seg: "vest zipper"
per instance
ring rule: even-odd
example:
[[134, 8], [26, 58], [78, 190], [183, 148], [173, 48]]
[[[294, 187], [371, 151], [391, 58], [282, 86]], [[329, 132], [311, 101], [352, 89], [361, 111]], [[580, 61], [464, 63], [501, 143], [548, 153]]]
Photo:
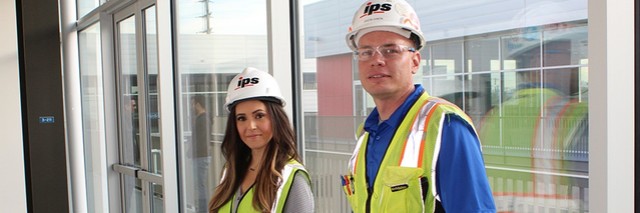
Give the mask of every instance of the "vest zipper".
[[[403, 120], [398, 125], [394, 131], [388, 145], [387, 146], [384, 153], [377, 171], [376, 172], [375, 179], [371, 185], [373, 187], [369, 188], [368, 183], [366, 183], [367, 187], [368, 194], [367, 196], [365, 212], [370, 213], [371, 211], [371, 198], [373, 194], [373, 191], [375, 187], [375, 183], [378, 179], [378, 175], [386, 158], [387, 158], [387, 153], [391, 146], [394, 141], [394, 138], [396, 138], [396, 134], [398, 134], [398, 128], [404, 121], [404, 119], [411, 109], [415, 103], [419, 100], [422, 93], [421, 93], [416, 100], [413, 101], [410, 106], [411, 106], [402, 116]], [[365, 146], [365, 169], [364, 167], [365, 180], [369, 181], [366, 174], [367, 174], [367, 164], [368, 164], [366, 160], [367, 154], [369, 150], [368, 147], [369, 141], [371, 138], [367, 136], [367, 140]]]
[[367, 188], [368, 194], [367, 192], [366, 208], [365, 212], [368, 213], [372, 212], [371, 211], [371, 207], [370, 205], [371, 203], [371, 199], [373, 192], [373, 187], [371, 188]]
[[367, 167], [368, 163], [366, 160], [367, 155], [369, 150], [368, 147], [370, 137], [370, 134], [366, 133], [367, 134], [368, 134], [366, 138], [367, 140], [364, 145], [365, 145], [365, 149], [364, 164], [365, 164], [363, 173], [365, 174], [365, 184], [367, 188], [367, 199], [365, 205], [365, 211], [366, 213], [370, 213], [371, 211], [371, 209], [370, 204], [373, 191], [373, 184], [375, 184], [375, 179], [371, 187], [370, 188], [368, 182], [370, 181], [367, 175]]

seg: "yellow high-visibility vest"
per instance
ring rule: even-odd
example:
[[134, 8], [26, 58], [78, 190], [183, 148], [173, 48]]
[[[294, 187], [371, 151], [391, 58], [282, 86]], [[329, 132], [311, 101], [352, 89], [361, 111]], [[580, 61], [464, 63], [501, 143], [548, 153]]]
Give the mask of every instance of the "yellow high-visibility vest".
[[[276, 213], [283, 212], [287, 197], [292, 185], [294, 177], [297, 171], [301, 171], [305, 175], [308, 180], [309, 178], [308, 174], [305, 169], [300, 163], [295, 160], [292, 160], [285, 165], [285, 166], [281, 172], [284, 182], [281, 182], [276, 194], [276, 199], [275, 199], [270, 212]], [[241, 199], [236, 212], [242, 213], [249, 212], [261, 212], [253, 207], [252, 201], [254, 194], [254, 188], [252, 187], [239, 199]], [[237, 194], [238, 193], [234, 193], [234, 196], [221, 207], [218, 212], [223, 213], [231, 213], [231, 207], [233, 199], [238, 199]]]
[[425, 91], [409, 110], [392, 139], [378, 171], [371, 196], [367, 189], [365, 166], [365, 156], [368, 140], [368, 132], [360, 135], [349, 165], [349, 175], [343, 176], [343, 189], [354, 212], [359, 213], [368, 211], [373, 213], [380, 212], [434, 212], [439, 198], [436, 194], [436, 181], [435, 166], [437, 162], [442, 132], [442, 124], [446, 115], [456, 115], [462, 118], [471, 126], [471, 119], [457, 106], [442, 99], [429, 96]]

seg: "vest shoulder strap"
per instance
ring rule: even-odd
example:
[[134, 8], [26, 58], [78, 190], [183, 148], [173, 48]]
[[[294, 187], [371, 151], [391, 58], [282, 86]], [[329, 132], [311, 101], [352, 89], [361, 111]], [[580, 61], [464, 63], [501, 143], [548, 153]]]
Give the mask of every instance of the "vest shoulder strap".
[[297, 171], [302, 171], [307, 179], [309, 179], [308, 173], [302, 164], [295, 160], [290, 160], [284, 167], [281, 173], [282, 174], [282, 178], [280, 181], [275, 200], [271, 212], [281, 212], [284, 210], [284, 206], [295, 175]]

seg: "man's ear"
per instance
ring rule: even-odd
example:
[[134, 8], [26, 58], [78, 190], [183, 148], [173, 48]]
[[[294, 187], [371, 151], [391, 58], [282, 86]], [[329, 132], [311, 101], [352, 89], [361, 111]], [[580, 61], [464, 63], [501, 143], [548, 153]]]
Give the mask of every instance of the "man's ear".
[[420, 64], [421, 60], [421, 55], [419, 51], [416, 51], [413, 55], [412, 60], [412, 64], [411, 69], [413, 74], [415, 74], [419, 69]]

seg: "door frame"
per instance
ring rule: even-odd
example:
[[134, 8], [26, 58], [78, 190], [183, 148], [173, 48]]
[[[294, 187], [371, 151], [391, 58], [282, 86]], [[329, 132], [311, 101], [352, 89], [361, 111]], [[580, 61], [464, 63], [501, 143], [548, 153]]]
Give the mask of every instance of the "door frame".
[[[144, 10], [154, 5], [156, 9], [156, 20], [158, 71], [157, 81], [158, 97], [158, 114], [161, 119], [159, 125], [162, 152], [161, 161], [163, 172], [161, 176], [146, 172], [138, 172], [138, 178], [144, 178], [142, 186], [144, 191], [149, 191], [149, 183], [154, 182], [162, 185], [163, 191], [163, 206], [165, 212], [178, 212], [178, 183], [175, 123], [173, 55], [172, 22], [170, 15], [170, 0], [155, 1], [151, 0], [143, 0], [135, 1], [126, 0], [117, 2], [111, 1], [100, 7], [106, 7], [99, 14], [97, 20], [100, 24], [101, 30], [104, 82], [105, 87], [104, 91], [105, 103], [111, 103], [105, 105], [106, 125], [107, 157], [106, 162], [109, 168], [108, 179], [109, 208], [111, 212], [120, 210], [123, 204], [120, 189], [120, 174], [111, 168], [119, 163], [119, 155], [118, 144], [119, 138], [118, 125], [118, 105], [112, 103], [118, 103], [119, 89], [118, 75], [116, 67], [117, 59], [115, 58], [117, 53], [116, 39], [117, 33], [115, 21], [118, 13], [125, 11], [136, 14], [136, 20], [137, 66], [139, 79], [138, 81], [139, 95], [146, 94], [146, 86], [141, 79], [140, 70], [144, 65], [142, 60], [142, 39], [143, 33], [142, 17]], [[151, 169], [145, 167], [149, 164], [142, 159], [148, 159], [143, 151], [141, 155], [141, 165], [146, 171]], [[146, 110], [146, 101], [139, 98], [139, 113]], [[147, 141], [143, 138], [147, 131], [140, 128], [141, 141]], [[150, 199], [143, 199], [143, 206], [152, 207], [146, 204]], [[141, 128], [145, 123], [146, 119], [141, 119]], [[144, 212], [151, 212], [147, 208]]]
[[[143, 29], [144, 23], [143, 15], [145, 10], [155, 5], [156, 11], [156, 30], [158, 54], [158, 74], [157, 79], [158, 93], [163, 95], [158, 100], [159, 128], [161, 136], [161, 149], [164, 154], [161, 155], [162, 175], [145, 172], [151, 170], [148, 160], [150, 156], [146, 156], [146, 151], [141, 152], [141, 170], [136, 173], [137, 179], [143, 180], [142, 191], [150, 192], [149, 183], [154, 183], [162, 185], [163, 191], [163, 208], [165, 212], [178, 212], [178, 194], [177, 161], [176, 148], [175, 119], [173, 65], [170, 3], [166, 1], [156, 2], [152, 0], [140, 0], [140, 1], [124, 3], [119, 7], [115, 8], [100, 18], [101, 22], [110, 22], [102, 24], [105, 34], [109, 35], [110, 44], [102, 46], [110, 49], [103, 55], [112, 55], [111, 62], [104, 62], [111, 65], [113, 79], [111, 84], [104, 84], [108, 86], [117, 86], [118, 88], [104, 90], [112, 92], [111, 99], [116, 101], [106, 103], [116, 103], [119, 96], [119, 86], [117, 76], [117, 43], [115, 39], [117, 35], [116, 25], [117, 21], [135, 15], [136, 29], [136, 52], [139, 95], [145, 94], [145, 98], [138, 98], [138, 106], [140, 118], [140, 141], [147, 141], [146, 119], [141, 116], [146, 114], [147, 107], [146, 96], [148, 92], [145, 84], [146, 74], [142, 71], [146, 66], [144, 40], [145, 33]], [[148, 197], [143, 195], [143, 211], [147, 212], [151, 210], [152, 196], [148, 193]], [[118, 137], [118, 121], [113, 118], [111, 127], [115, 129], [111, 133], [114, 139]], [[109, 189], [110, 194], [119, 193], [120, 184], [117, 184], [118, 191], [111, 185]], [[119, 198], [118, 206], [111, 205], [111, 207], [121, 208], [122, 203], [119, 195], [113, 195]], [[112, 105], [110, 111], [116, 113], [118, 105]], [[110, 149], [117, 153], [108, 155], [117, 157], [118, 147]], [[147, 150], [146, 143], [141, 143], [141, 150]], [[110, 162], [109, 165], [117, 165], [117, 162]], [[120, 175], [116, 172], [116, 176]]]

